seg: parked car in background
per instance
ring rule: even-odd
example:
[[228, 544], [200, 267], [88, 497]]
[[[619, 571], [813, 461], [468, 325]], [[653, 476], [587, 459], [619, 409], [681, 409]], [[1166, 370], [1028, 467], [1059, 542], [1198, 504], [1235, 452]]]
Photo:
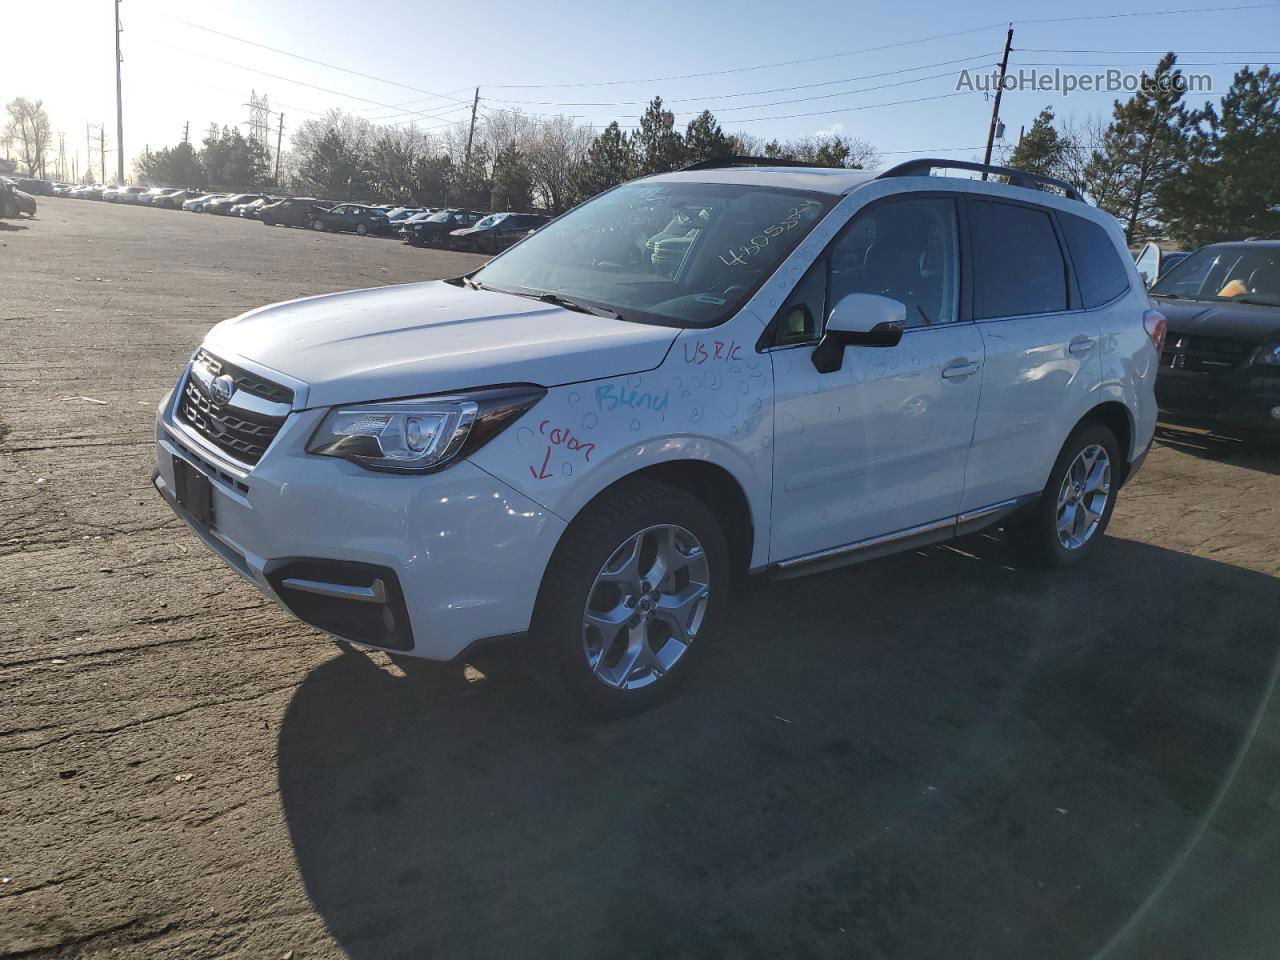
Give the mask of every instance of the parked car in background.
[[245, 203], [233, 205], [230, 210], [230, 215], [237, 216], [248, 219], [254, 219], [258, 217], [263, 206], [279, 199], [274, 197], [266, 197], [264, 196]]
[[1136, 267], [1148, 288], [1161, 276], [1174, 266], [1189, 256], [1189, 252], [1163, 250], [1157, 241], [1149, 241], [1139, 252], [1135, 258]]
[[353, 232], [362, 236], [372, 233], [377, 234], [386, 234], [390, 232], [390, 226], [386, 211], [376, 207], [355, 203], [342, 203], [330, 209], [313, 213], [311, 227], [318, 231]]
[[152, 202], [152, 206], [169, 209], [181, 209], [185, 201], [205, 195], [204, 191], [189, 189], [178, 189], [156, 197]]
[[0, 216], [15, 218], [22, 214], [31, 217], [35, 216], [37, 208], [35, 197], [15, 186], [11, 182], [3, 181], [0, 185]]
[[[1011, 183], [930, 176], [960, 162], [916, 161], [882, 172], [719, 164], [629, 182], [588, 201], [464, 278], [331, 294], [256, 309], [213, 327], [157, 413], [155, 487], [177, 513], [234, 570], [301, 619], [346, 641], [446, 662], [499, 637], [527, 647], [531, 666], [595, 711], [614, 715], [648, 707], [674, 690], [700, 657], [709, 665], [735, 652], [713, 641], [733, 611], [732, 585], [752, 573], [789, 577], [929, 545], [1000, 524], [1026, 558], [1052, 570], [1086, 561], [1102, 540], [1119, 492], [1147, 456], [1157, 419], [1153, 391], [1164, 320], [1151, 306], [1118, 227], [1063, 182], [970, 163]], [[688, 223], [686, 258], [673, 274], [645, 254], [646, 239]], [[1064, 197], [1020, 184], [1057, 186]]]
[[227, 196], [226, 194], [216, 193], [202, 193], [201, 195], [183, 202], [182, 207], [183, 211], [188, 211], [200, 213], [204, 212], [206, 205], [212, 202], [223, 198]]
[[406, 207], [396, 207], [387, 211], [388, 219], [392, 227], [393, 231], [396, 230], [406, 222], [413, 217], [424, 212], [424, 208]]
[[167, 187], [154, 187], [144, 191], [137, 196], [137, 202], [141, 204], [150, 205], [158, 198], [169, 194], [175, 191], [175, 188]]
[[117, 189], [116, 198], [118, 202], [133, 204], [137, 204], [141, 203], [141, 197], [148, 192], [148, 188], [141, 186], [125, 186]]
[[446, 246], [449, 234], [454, 230], [474, 226], [484, 215], [480, 212], [455, 208], [446, 208], [421, 219], [412, 219], [398, 232], [409, 243], [414, 246]]
[[1155, 393], [1161, 409], [1172, 416], [1280, 434], [1280, 239], [1213, 244], [1194, 252], [1158, 279], [1150, 289], [1151, 300], [1168, 319], [1168, 328]]
[[61, 182], [55, 182], [53, 192], [53, 196], [68, 197], [75, 188], [75, 185]]
[[204, 205], [204, 212], [219, 215], [231, 215], [231, 208], [239, 204], [245, 204], [265, 196], [257, 193], [244, 193], [224, 196], [207, 201]]
[[548, 222], [550, 218], [543, 215], [515, 213], [495, 213], [482, 218], [474, 226], [453, 231], [449, 235], [448, 244], [451, 249], [470, 250], [495, 254], [523, 239], [532, 231]]
[[280, 225], [295, 227], [309, 227], [314, 216], [318, 213], [326, 211], [328, 207], [323, 206], [314, 198], [302, 197], [300, 198], [288, 198], [264, 205], [259, 212], [259, 219], [267, 226]]
[[30, 195], [37, 195], [50, 196], [54, 195], [54, 185], [53, 181], [43, 179], [27, 177], [18, 177], [14, 186]]
[[102, 185], [94, 184], [96, 185], [85, 185], [74, 188], [70, 193], [69, 196], [75, 199], [102, 200], [104, 189]]

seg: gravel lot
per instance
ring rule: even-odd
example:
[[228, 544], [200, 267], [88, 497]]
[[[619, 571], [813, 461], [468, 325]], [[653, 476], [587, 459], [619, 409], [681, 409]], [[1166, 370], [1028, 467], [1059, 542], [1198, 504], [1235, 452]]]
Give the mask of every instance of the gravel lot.
[[1190, 429], [1162, 427], [1158, 448], [1122, 498], [1096, 563], [1054, 578], [1019, 568], [991, 535], [798, 581], [742, 598], [716, 661], [678, 701], [640, 718], [596, 726], [551, 705], [517, 674], [485, 678], [342, 650], [262, 600], [175, 521], [149, 485], [153, 410], [210, 324], [255, 305], [307, 294], [456, 274], [478, 258], [206, 216], [41, 198], [39, 219], [0, 225], [0, 957], [196, 958], [655, 957], [1274, 958], [1280, 925], [1280, 714], [1271, 698], [1280, 638], [1280, 450]]

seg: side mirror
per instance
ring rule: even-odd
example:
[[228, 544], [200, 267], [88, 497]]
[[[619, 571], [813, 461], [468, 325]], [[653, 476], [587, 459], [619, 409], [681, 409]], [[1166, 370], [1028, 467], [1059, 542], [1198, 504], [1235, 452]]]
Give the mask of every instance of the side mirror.
[[830, 373], [841, 369], [845, 346], [888, 347], [896, 346], [901, 340], [907, 312], [906, 306], [897, 300], [874, 294], [850, 293], [837, 303], [828, 320], [822, 339], [812, 354], [812, 362], [819, 373]]

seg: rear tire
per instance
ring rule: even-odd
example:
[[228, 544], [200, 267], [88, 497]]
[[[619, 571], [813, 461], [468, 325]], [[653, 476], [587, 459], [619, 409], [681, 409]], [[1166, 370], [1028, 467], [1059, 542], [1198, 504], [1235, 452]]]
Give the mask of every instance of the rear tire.
[[355, 230], [356, 234], [362, 237], [366, 236], [369, 232], [369, 227], [365, 224], [361, 223], [356, 226]]
[[564, 536], [545, 572], [531, 627], [535, 676], [554, 692], [568, 695], [579, 706], [598, 716], [619, 716], [646, 710], [671, 696], [689, 675], [716, 633], [728, 605], [730, 557], [726, 539], [714, 513], [688, 493], [662, 482], [640, 481], [621, 487], [586, 509]]
[[311, 222], [312, 229], [319, 232], [323, 232], [326, 229], [324, 224], [321, 220], [317, 219]]
[[1024, 560], [1048, 569], [1060, 569], [1075, 565], [1092, 553], [1105, 531], [1114, 509], [1123, 463], [1117, 440], [1109, 428], [1097, 422], [1084, 422], [1076, 428], [1065, 443], [1052, 469], [1046, 486], [1040, 497], [1024, 516], [1006, 526], [1006, 534], [1013, 547]]

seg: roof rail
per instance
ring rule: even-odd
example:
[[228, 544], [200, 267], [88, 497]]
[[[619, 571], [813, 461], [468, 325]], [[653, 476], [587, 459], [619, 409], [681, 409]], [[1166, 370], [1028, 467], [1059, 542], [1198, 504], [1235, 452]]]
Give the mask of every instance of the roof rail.
[[1083, 202], [1083, 198], [1075, 187], [1061, 179], [1000, 166], [976, 162], [933, 158], [922, 158], [903, 162], [879, 174], [877, 179], [911, 176], [928, 176], [936, 169], [960, 169], [1007, 177], [1010, 184], [1015, 186], [1030, 187], [1034, 184], [1041, 184], [1061, 189], [1067, 198]]
[[815, 167], [819, 165], [803, 161], [790, 159], [746, 156], [733, 156], [717, 159], [707, 159], [693, 162], [680, 168], [677, 172], [693, 171], [745, 166]]

